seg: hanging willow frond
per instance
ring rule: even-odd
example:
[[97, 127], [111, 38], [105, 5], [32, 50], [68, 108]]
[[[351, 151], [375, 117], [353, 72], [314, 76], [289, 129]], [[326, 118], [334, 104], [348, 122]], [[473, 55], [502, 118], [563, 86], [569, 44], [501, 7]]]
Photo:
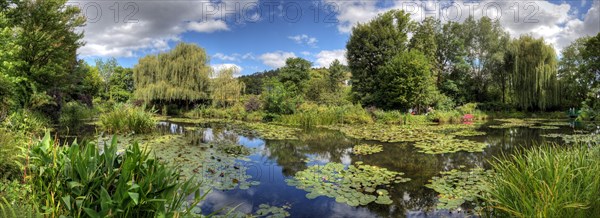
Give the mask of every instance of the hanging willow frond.
[[209, 84], [209, 77], [212, 69], [207, 65], [209, 61], [208, 57], [203, 49], [194, 44], [179, 43], [173, 50], [166, 53], [161, 53], [157, 55], [149, 55], [140, 59], [138, 63], [134, 67], [134, 82], [136, 89], [134, 96], [147, 102], [154, 100], [169, 101], [178, 100], [193, 101], [208, 98]]
[[517, 105], [523, 109], [539, 109], [544, 110], [550, 107], [557, 106], [560, 102], [560, 89], [557, 78], [557, 60], [554, 48], [545, 43], [543, 39], [535, 39], [530, 36], [523, 36], [513, 41], [510, 46], [509, 54], [512, 59], [511, 63], [513, 64], [511, 73], [513, 93]]
[[213, 79], [213, 88], [212, 93], [213, 105], [218, 106], [229, 106], [233, 105], [239, 101], [241, 96], [245, 88], [245, 84], [234, 77], [235, 69], [233, 68], [228, 68], [219, 71], [215, 79]]

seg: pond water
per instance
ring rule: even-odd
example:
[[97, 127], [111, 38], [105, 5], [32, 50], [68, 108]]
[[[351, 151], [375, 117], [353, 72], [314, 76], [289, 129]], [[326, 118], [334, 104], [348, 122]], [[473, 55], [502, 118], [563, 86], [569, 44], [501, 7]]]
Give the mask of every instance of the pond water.
[[[162, 121], [159, 126], [163, 134], [182, 135], [202, 143], [225, 139], [234, 141], [240, 145], [251, 149], [249, 155], [244, 155], [228, 163], [236, 166], [239, 171], [234, 173], [244, 174], [241, 178], [255, 184], [248, 187], [220, 190], [214, 187], [205, 201], [200, 206], [203, 214], [207, 214], [219, 209], [236, 207], [236, 211], [244, 213], [252, 213], [258, 210], [261, 203], [273, 206], [288, 206], [291, 217], [420, 217], [431, 216], [464, 217], [463, 212], [451, 212], [444, 210], [436, 210], [437, 192], [425, 186], [432, 177], [439, 176], [439, 172], [457, 168], [463, 164], [467, 168], [477, 167], [490, 168], [487, 161], [504, 154], [511, 153], [521, 148], [535, 146], [545, 141], [562, 142], [557, 138], [541, 137], [545, 134], [557, 133], [572, 134], [579, 129], [575, 124], [561, 126], [557, 129], [536, 129], [524, 127], [504, 128], [489, 128], [493, 123], [485, 123], [478, 130], [487, 133], [481, 136], [458, 137], [488, 144], [483, 152], [460, 152], [445, 154], [427, 154], [418, 152], [412, 142], [402, 143], [385, 143], [352, 139], [337, 131], [321, 129], [300, 132], [297, 140], [267, 140], [230, 131], [225, 124], [193, 124]], [[285, 179], [290, 179], [298, 172], [312, 165], [322, 165], [332, 162], [350, 165], [359, 161], [365, 164], [386, 168], [390, 170], [405, 173], [402, 177], [412, 179], [408, 182], [391, 185], [387, 190], [393, 203], [388, 205], [372, 203], [365, 206], [352, 207], [344, 203], [339, 203], [333, 198], [321, 196], [309, 200], [306, 196], [308, 192], [287, 184]], [[383, 152], [361, 156], [354, 155], [351, 148], [358, 143], [377, 144], [383, 145]], [[203, 177], [213, 179], [220, 177]]]

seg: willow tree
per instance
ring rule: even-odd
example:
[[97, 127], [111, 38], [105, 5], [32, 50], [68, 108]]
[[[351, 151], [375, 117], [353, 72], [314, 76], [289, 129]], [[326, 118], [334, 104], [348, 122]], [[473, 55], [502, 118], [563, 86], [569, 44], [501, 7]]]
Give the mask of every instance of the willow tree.
[[134, 67], [134, 81], [135, 89], [134, 96], [147, 102], [156, 102], [160, 103], [177, 102], [182, 102], [188, 104], [200, 100], [204, 100], [209, 98], [209, 77], [212, 69], [206, 64], [210, 61], [204, 49], [194, 44], [179, 43], [172, 51], [155, 55], [149, 55], [142, 58], [139, 61]]
[[234, 77], [235, 72], [235, 68], [227, 68], [219, 71], [215, 77], [212, 82], [212, 102], [214, 106], [225, 107], [231, 106], [235, 104], [240, 101], [241, 94], [243, 93], [245, 88], [245, 84]]
[[544, 110], [551, 107], [559, 105], [560, 100], [559, 89], [559, 85], [557, 81], [557, 59], [554, 48], [550, 45], [546, 44], [542, 38], [536, 39], [530, 36], [522, 36], [518, 39], [515, 39], [511, 44], [507, 55], [508, 63], [511, 63], [510, 69], [512, 81], [513, 97], [517, 106], [525, 110], [536, 109]]

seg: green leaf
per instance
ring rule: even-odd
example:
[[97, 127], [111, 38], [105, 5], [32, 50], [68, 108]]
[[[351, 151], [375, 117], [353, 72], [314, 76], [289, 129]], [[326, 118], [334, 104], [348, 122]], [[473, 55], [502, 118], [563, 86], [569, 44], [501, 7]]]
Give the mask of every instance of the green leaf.
[[139, 193], [132, 192], [128, 192], [130, 198], [134, 201], [134, 202], [136, 206], [139, 202]]

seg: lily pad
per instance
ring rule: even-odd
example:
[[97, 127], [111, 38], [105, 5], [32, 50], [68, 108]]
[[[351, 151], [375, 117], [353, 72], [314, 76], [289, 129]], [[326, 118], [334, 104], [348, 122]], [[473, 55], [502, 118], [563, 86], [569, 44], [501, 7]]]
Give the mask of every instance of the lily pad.
[[382, 145], [373, 145], [365, 144], [361, 144], [353, 147], [353, 153], [359, 155], [367, 155], [377, 153], [383, 151], [383, 149]]

